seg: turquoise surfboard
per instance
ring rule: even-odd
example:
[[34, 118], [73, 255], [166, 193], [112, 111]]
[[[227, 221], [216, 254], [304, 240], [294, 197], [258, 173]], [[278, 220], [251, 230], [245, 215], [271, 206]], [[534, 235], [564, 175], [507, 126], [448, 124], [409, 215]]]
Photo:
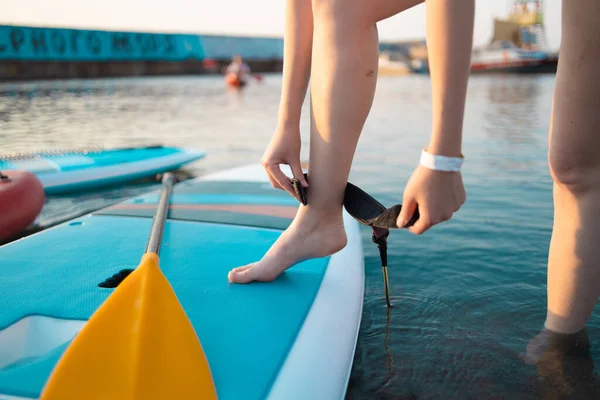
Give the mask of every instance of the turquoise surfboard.
[[38, 153], [0, 155], [0, 170], [26, 170], [35, 174], [42, 182], [46, 194], [61, 194], [114, 185], [147, 177], [160, 173], [177, 169], [185, 164], [201, 159], [205, 156], [205, 152], [201, 150], [156, 145], [151, 146], [111, 149], [83, 149]]

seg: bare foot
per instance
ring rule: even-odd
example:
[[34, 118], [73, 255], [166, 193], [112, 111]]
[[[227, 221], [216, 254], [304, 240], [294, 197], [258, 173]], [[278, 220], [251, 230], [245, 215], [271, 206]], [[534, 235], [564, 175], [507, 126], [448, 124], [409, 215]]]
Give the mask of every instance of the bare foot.
[[527, 346], [526, 354], [522, 355], [524, 361], [528, 364], [536, 366], [545, 396], [540, 398], [581, 399], [600, 398], [600, 385], [594, 373], [594, 362], [590, 353], [590, 347], [588, 335], [586, 329], [573, 334], [554, 333], [545, 327], [536, 337], [531, 340]]
[[307, 207], [302, 207], [291, 225], [282, 234], [260, 261], [231, 270], [228, 275], [229, 281], [233, 283], [248, 283], [254, 281], [268, 282], [273, 280], [284, 271], [299, 262], [304, 260], [329, 256], [346, 247], [347, 239], [341, 214], [335, 217], [322, 217]]

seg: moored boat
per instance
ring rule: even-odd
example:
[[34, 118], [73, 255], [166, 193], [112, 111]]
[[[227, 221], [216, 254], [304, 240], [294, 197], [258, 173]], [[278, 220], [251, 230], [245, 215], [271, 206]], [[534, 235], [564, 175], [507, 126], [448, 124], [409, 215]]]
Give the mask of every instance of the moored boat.
[[543, 51], [533, 51], [521, 49], [509, 41], [497, 41], [483, 48], [475, 49], [472, 54], [471, 72], [477, 73], [484, 72], [501, 72], [524, 73], [556, 72], [557, 58], [551, 59], [549, 54]]
[[493, 36], [489, 44], [473, 50], [472, 57], [471, 73], [490, 72], [537, 73], [556, 72], [558, 60], [558, 55], [550, 50], [547, 42], [544, 24], [544, 2], [540, 0], [535, 1], [527, 0], [514, 0], [507, 19], [495, 19]]

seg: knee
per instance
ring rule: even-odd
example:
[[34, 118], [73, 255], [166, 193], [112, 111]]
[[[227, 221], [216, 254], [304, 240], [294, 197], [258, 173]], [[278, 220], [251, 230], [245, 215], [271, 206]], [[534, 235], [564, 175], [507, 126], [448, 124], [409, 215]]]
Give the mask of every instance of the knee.
[[580, 194], [594, 190], [600, 190], [600, 160], [598, 157], [588, 156], [579, 152], [556, 149], [551, 148], [548, 157], [550, 172], [555, 184], [568, 190], [574, 194]]
[[342, 9], [342, 4], [343, 0], [312, 0], [312, 5], [313, 13], [315, 17], [321, 17], [325, 16], [334, 18], [337, 13], [337, 11]]
[[313, 17], [316, 19], [338, 25], [353, 24], [363, 22], [365, 15], [361, 19], [359, 8], [360, 3], [350, 0], [312, 0]]

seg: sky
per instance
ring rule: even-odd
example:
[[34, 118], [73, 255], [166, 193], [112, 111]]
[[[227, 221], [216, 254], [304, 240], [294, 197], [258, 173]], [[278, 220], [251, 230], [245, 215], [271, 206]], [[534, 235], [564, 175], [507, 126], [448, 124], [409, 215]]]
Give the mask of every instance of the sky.
[[[285, 0], [81, 0], [0, 0], [2, 11], [0, 15], [0, 24], [5, 24], [116, 30], [131, 30], [149, 32], [222, 34], [242, 35], [283, 36]], [[423, 4], [378, 24], [380, 40], [397, 40], [420, 39], [425, 37], [425, 8]], [[509, 9], [509, 0], [476, 0], [476, 14], [474, 40], [475, 47], [488, 43], [492, 35], [494, 17], [505, 17]], [[560, 0], [545, 0], [546, 35], [552, 49], [558, 49], [560, 42]]]

